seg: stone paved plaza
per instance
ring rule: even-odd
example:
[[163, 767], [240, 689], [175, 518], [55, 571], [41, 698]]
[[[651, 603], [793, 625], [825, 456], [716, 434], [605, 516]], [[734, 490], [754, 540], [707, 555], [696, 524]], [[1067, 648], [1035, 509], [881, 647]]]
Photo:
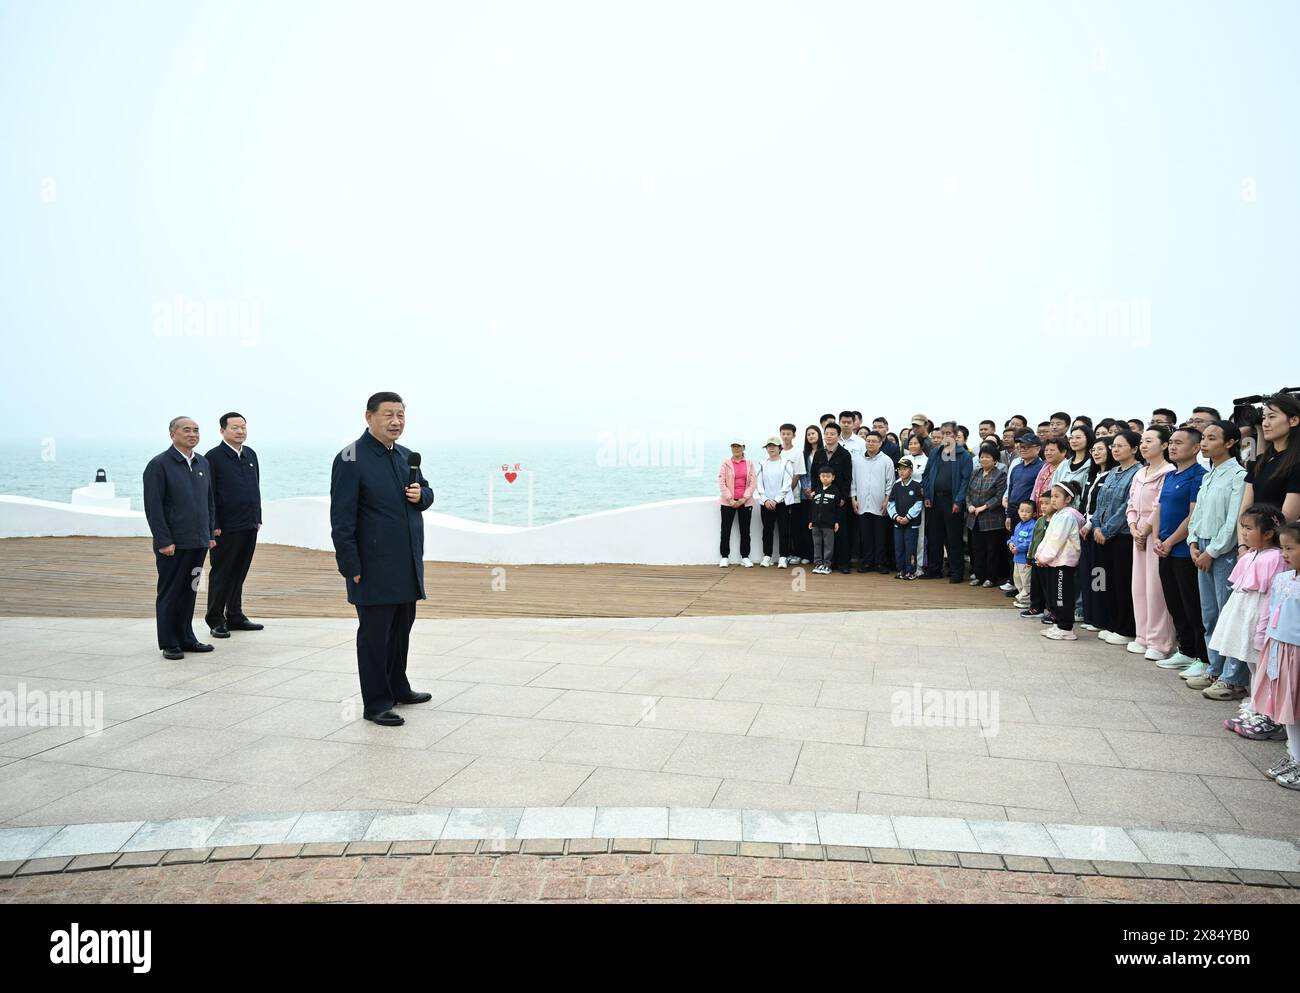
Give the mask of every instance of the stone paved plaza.
[[[379, 728], [360, 719], [351, 620], [280, 618], [259, 633], [237, 634], [208, 655], [164, 662], [154, 647], [153, 620], [10, 618], [0, 620], [0, 694], [102, 691], [105, 728], [94, 736], [72, 727], [0, 726], [0, 835], [21, 828], [108, 822], [123, 831], [161, 820], [336, 810], [441, 812], [462, 808], [669, 808], [888, 815], [894, 828], [949, 817], [996, 838], [998, 821], [1051, 826], [1054, 840], [1077, 826], [1120, 826], [1137, 839], [1152, 831], [1195, 832], [1205, 837], [1294, 839], [1300, 828], [1300, 795], [1275, 786], [1262, 773], [1283, 745], [1244, 741], [1221, 728], [1236, 705], [1207, 701], [1172, 673], [1083, 633], [1078, 643], [1048, 643], [1038, 625], [1007, 609], [636, 619], [417, 621], [409, 669], [414, 687], [434, 693], [434, 703], [405, 710], [405, 728]], [[924, 721], [928, 690], [972, 691], [979, 708], [946, 725]], [[898, 836], [895, 843], [920, 847], [958, 847]]]

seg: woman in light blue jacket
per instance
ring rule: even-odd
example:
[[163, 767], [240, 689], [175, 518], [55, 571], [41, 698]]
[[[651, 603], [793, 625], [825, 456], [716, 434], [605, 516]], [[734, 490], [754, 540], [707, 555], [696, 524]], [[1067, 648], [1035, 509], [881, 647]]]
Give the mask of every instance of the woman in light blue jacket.
[[1237, 523], [1245, 486], [1246, 469], [1237, 459], [1241, 431], [1232, 422], [1219, 420], [1206, 426], [1201, 443], [1201, 452], [1210, 461], [1210, 469], [1203, 478], [1188, 529], [1188, 547], [1197, 570], [1202, 618], [1207, 634], [1208, 665], [1199, 662], [1180, 673], [1190, 687], [1204, 690], [1207, 697], [1225, 700], [1237, 699], [1250, 680], [1245, 661], [1227, 658], [1208, 648], [1208, 639], [1231, 592], [1228, 578], [1237, 561]]

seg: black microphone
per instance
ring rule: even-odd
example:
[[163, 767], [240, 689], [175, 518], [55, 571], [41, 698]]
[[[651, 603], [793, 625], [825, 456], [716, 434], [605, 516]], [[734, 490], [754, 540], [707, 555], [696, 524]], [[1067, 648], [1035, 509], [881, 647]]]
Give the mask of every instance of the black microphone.
[[409, 472], [409, 480], [408, 485], [419, 485], [419, 468], [421, 464], [421, 455], [417, 452], [411, 452], [408, 458]]

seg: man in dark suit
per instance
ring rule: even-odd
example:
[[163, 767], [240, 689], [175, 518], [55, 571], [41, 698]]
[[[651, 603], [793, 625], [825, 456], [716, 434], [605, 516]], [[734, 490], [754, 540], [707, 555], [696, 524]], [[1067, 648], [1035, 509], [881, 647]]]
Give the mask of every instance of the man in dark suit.
[[431, 694], [412, 691], [406, 675], [408, 642], [418, 599], [424, 599], [422, 512], [433, 504], [434, 496], [422, 473], [409, 467], [409, 450], [396, 444], [405, 427], [405, 405], [398, 393], [382, 392], [369, 397], [366, 410], [367, 431], [334, 458], [331, 479], [331, 527], [339, 572], [345, 577], [349, 602], [356, 606], [359, 622], [357, 649], [364, 718], [384, 726], [400, 726], [405, 720], [392, 709], [396, 705], [429, 702]]
[[199, 441], [198, 423], [187, 417], [176, 417], [169, 424], [172, 446], [149, 461], [143, 473], [144, 506], [153, 541], [158, 578], [156, 609], [158, 644], [166, 659], [180, 660], [186, 652], [211, 652], [214, 646], [198, 642], [191, 629], [198, 585], [207, 551], [215, 544], [213, 532], [214, 503], [209, 462], [194, 451]]
[[254, 631], [263, 629], [263, 625], [250, 621], [242, 610], [242, 589], [255, 551], [257, 535], [261, 525], [260, 470], [256, 453], [246, 444], [247, 428], [245, 417], [235, 412], [228, 412], [219, 419], [223, 442], [205, 454], [210, 466], [215, 507], [214, 534], [218, 543], [212, 548], [206, 620], [214, 638], [229, 638], [231, 631]]
[[973, 473], [973, 460], [969, 451], [958, 444], [956, 422], [946, 421], [941, 428], [942, 445], [930, 452], [922, 482], [924, 492], [927, 522], [926, 529], [927, 565], [923, 579], [942, 579], [942, 568], [945, 549], [948, 556], [948, 576], [951, 584], [963, 582], [965, 563], [963, 541], [967, 489]]
[[835, 473], [832, 487], [838, 494], [838, 515], [840, 530], [836, 535], [833, 552], [834, 568], [848, 574], [852, 536], [852, 516], [849, 502], [853, 476], [851, 456], [847, 448], [840, 444], [840, 426], [831, 421], [824, 426], [824, 445], [814, 454], [811, 473], [815, 481], [813, 489], [820, 489], [820, 469], [826, 465]]

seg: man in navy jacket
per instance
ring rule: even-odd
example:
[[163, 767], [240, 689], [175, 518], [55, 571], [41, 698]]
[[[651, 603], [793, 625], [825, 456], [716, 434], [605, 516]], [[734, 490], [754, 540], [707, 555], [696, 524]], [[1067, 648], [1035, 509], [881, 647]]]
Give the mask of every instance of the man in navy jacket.
[[963, 533], [967, 490], [973, 470], [973, 460], [969, 451], [957, 444], [956, 424], [950, 421], [943, 424], [941, 429], [942, 445], [930, 451], [923, 479], [927, 515], [926, 538], [926, 566], [924, 578], [932, 579], [941, 578], [945, 547], [948, 555], [948, 574], [950, 583], [960, 583], [964, 575]]
[[205, 454], [210, 466], [215, 505], [214, 532], [217, 541], [212, 550], [206, 620], [214, 638], [228, 638], [231, 631], [260, 631], [264, 626], [249, 620], [242, 610], [242, 590], [255, 551], [257, 535], [262, 522], [259, 461], [254, 451], [246, 445], [247, 427], [245, 418], [237, 412], [228, 412], [219, 419], [223, 442]]
[[366, 411], [367, 431], [334, 458], [331, 479], [331, 527], [339, 572], [345, 577], [349, 602], [356, 606], [359, 622], [357, 649], [364, 718], [385, 726], [399, 726], [405, 720], [392, 709], [395, 705], [429, 702], [431, 694], [412, 691], [406, 675], [409, 634], [415, 618], [416, 601], [424, 598], [422, 512], [434, 503], [432, 491], [419, 469], [410, 469], [410, 450], [396, 444], [405, 426], [405, 405], [398, 393], [382, 392], [369, 397]]
[[158, 578], [156, 610], [158, 644], [166, 659], [182, 659], [185, 652], [212, 652], [213, 645], [199, 643], [192, 632], [192, 618], [206, 552], [214, 545], [213, 524], [215, 510], [209, 463], [195, 449], [200, 439], [197, 422], [187, 417], [176, 417], [169, 424], [172, 446], [149, 461], [143, 473], [144, 506], [153, 541]]

